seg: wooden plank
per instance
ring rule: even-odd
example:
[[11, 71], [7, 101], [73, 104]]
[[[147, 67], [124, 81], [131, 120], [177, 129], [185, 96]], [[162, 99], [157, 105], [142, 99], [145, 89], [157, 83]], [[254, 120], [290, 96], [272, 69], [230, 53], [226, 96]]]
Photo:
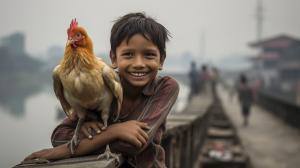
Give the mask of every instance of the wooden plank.
[[[21, 164], [14, 167], [15, 168], [27, 168], [31, 167], [44, 168], [52, 167], [59, 168], [86, 168], [84, 167], [91, 168], [114, 168], [117, 166], [117, 162], [115, 159], [111, 158], [109, 160], [103, 159], [97, 160], [98, 155], [94, 155], [92, 156], [88, 156], [72, 158], [59, 160], [48, 163], [40, 164]], [[122, 164], [123, 160], [123, 159], [121, 155], [118, 155], [119, 158]]]

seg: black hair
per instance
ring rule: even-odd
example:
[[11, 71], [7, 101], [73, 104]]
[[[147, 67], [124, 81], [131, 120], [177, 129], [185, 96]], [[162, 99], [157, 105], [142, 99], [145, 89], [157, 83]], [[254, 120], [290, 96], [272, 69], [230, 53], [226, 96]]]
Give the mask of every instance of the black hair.
[[207, 66], [206, 65], [202, 65], [202, 71], [206, 71], [207, 70]]
[[240, 74], [240, 82], [243, 84], [247, 84], [247, 78], [245, 74]]
[[166, 43], [169, 39], [168, 37], [170, 36], [169, 32], [164, 26], [157, 22], [152, 18], [151, 17], [147, 17], [144, 13], [130, 13], [123, 16], [116, 20], [111, 30], [110, 42], [111, 46], [111, 50], [115, 56], [116, 54], [116, 49], [122, 42], [125, 38], [127, 40], [127, 44], [130, 39], [130, 38], [136, 34], [140, 34], [144, 36], [147, 40], [149, 40], [155, 44], [158, 48], [160, 52], [161, 58], [163, 62], [166, 56]]

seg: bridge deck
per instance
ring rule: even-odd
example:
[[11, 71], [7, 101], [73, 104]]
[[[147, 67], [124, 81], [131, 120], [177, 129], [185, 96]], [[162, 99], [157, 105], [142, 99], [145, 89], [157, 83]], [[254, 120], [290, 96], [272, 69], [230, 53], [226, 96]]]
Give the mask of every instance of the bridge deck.
[[251, 113], [249, 125], [246, 128], [242, 123], [242, 119], [239, 106], [238, 101], [235, 96], [232, 100], [229, 95], [223, 88], [219, 88], [218, 93], [227, 114], [237, 129], [240, 138], [245, 148], [249, 155], [254, 168], [290, 168], [299, 167], [300, 163], [300, 132], [296, 129], [289, 126], [282, 121], [265, 110], [259, 107], [254, 105], [251, 110]]

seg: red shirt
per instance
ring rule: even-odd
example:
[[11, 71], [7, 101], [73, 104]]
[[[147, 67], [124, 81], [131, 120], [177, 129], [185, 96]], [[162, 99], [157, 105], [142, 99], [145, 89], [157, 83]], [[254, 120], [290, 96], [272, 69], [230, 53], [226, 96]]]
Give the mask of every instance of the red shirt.
[[[159, 77], [150, 83], [146, 85], [142, 92], [134, 102], [129, 105], [123, 102], [120, 114], [120, 122], [131, 120], [136, 120], [147, 123], [151, 128], [147, 132], [149, 139], [146, 145], [142, 148], [138, 148], [126, 142], [120, 141], [115, 141], [110, 144], [110, 148], [114, 151], [121, 152], [130, 166], [141, 168], [148, 168], [152, 167], [165, 168], [165, 152], [161, 145], [161, 139], [165, 129], [165, 122], [168, 114], [177, 98], [179, 90], [179, 85], [173, 78], [166, 76], [164, 77]], [[56, 146], [68, 142], [72, 137], [76, 126], [76, 122], [72, 122], [70, 119], [66, 118], [63, 122], [56, 127], [52, 134], [51, 139], [53, 146]], [[84, 138], [84, 135], [80, 134], [80, 139]]]

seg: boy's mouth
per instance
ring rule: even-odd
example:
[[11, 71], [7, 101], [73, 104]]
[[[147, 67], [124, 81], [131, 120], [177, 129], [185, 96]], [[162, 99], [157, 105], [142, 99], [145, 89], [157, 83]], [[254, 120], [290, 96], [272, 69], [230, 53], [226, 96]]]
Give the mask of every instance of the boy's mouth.
[[142, 77], [148, 74], [145, 72], [131, 72], [130, 74], [135, 77]]
[[135, 80], [140, 80], [138, 81], [146, 79], [148, 77], [149, 73], [150, 72], [131, 72], [129, 73], [132, 79]]

